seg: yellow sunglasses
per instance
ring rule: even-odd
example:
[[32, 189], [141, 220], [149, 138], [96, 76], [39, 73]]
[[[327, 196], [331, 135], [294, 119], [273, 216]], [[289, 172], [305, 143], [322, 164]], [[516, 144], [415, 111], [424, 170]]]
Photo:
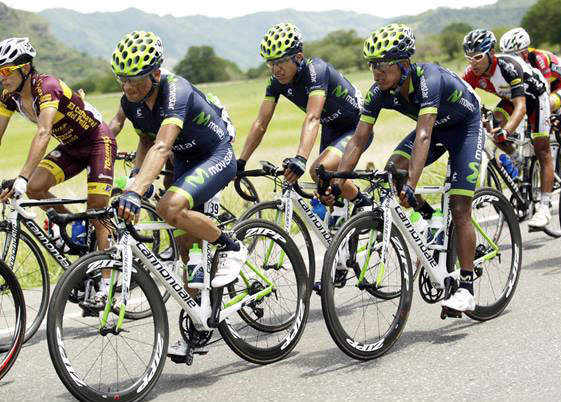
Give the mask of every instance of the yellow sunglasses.
[[0, 68], [0, 76], [5, 77], [7, 77], [11, 75], [13, 71], [14, 71], [23, 67], [30, 63], [25, 63], [23, 64], [22, 64], [14, 66], [8, 66]]

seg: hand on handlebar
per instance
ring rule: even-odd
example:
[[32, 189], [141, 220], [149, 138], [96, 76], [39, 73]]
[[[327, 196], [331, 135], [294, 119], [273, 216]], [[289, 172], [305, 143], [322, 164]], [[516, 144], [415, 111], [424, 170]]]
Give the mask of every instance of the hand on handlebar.
[[403, 186], [399, 195], [400, 203], [403, 207], [407, 208], [411, 207], [415, 208], [418, 204], [417, 201], [415, 197], [415, 190], [408, 184], [403, 185]]
[[118, 198], [119, 204], [117, 215], [128, 223], [132, 222], [137, 223], [139, 219], [140, 215], [141, 203], [141, 198], [139, 194], [133, 191], [126, 191]]
[[339, 186], [340, 185], [333, 183], [335, 184], [329, 185], [324, 193], [325, 194], [317, 194], [318, 197], [323, 204], [329, 206], [333, 206], [335, 203], [337, 199], [341, 194], [341, 190]]

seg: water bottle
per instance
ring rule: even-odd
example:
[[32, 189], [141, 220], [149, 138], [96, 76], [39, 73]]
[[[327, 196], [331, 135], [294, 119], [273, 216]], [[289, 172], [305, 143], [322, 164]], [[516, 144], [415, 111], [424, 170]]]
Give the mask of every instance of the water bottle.
[[321, 202], [318, 198], [312, 198], [311, 202], [312, 210], [322, 221], [324, 220], [326, 213], [326, 207]]
[[85, 245], [86, 243], [87, 232], [86, 223], [84, 220], [77, 220], [79, 221], [74, 221], [72, 225], [71, 236], [72, 242], [75, 244]]
[[[433, 214], [429, 224], [429, 231], [431, 234], [432, 239], [438, 231], [444, 227], [444, 217], [441, 209], [437, 208]], [[444, 231], [442, 231], [436, 238], [434, 242], [435, 245], [443, 245], [444, 241]]]
[[329, 221], [328, 227], [332, 230], [336, 230], [341, 227], [346, 217], [347, 207], [346, 205], [342, 206], [343, 207], [335, 206], [333, 207], [333, 211], [331, 214]]
[[202, 260], [202, 250], [199, 248], [197, 243], [194, 243], [192, 247], [189, 252], [189, 260], [186, 267], [187, 268], [189, 281], [188, 286], [190, 288], [196, 289], [200, 289], [204, 287], [204, 274]]
[[415, 211], [414, 211], [410, 213], [409, 219], [412, 225], [415, 230], [419, 235], [422, 239], [426, 235], [428, 226], [428, 224], [426, 221], [419, 212]]
[[514, 178], [518, 177], [518, 170], [508, 155], [502, 153], [499, 157], [501, 164], [505, 169], [510, 176], [514, 179]]

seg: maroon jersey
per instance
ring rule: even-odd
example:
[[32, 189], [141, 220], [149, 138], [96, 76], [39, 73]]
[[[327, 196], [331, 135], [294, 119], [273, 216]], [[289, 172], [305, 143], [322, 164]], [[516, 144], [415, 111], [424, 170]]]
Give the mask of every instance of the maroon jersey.
[[0, 116], [10, 117], [15, 110], [31, 121], [37, 123], [41, 111], [49, 107], [53, 107], [57, 109], [52, 129], [52, 135], [64, 145], [75, 145], [89, 142], [91, 136], [102, 123], [102, 116], [93, 106], [86, 102], [75, 92], [62, 81], [53, 76], [34, 73], [31, 78], [32, 111], [26, 111], [19, 93], [9, 93], [4, 91], [0, 97]]

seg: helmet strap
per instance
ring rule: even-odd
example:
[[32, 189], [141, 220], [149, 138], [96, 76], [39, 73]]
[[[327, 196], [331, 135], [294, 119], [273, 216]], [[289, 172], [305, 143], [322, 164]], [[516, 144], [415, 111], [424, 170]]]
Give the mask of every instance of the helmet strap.
[[22, 79], [22, 81], [21, 83], [16, 90], [16, 92], [21, 93], [25, 84], [27, 80], [30, 76], [33, 71], [33, 68], [30, 68], [29, 72], [26, 74], [25, 75], [22, 71], [22, 68], [21, 68], [18, 70]]
[[403, 66], [401, 62], [397, 63], [397, 64], [401, 71], [401, 76], [399, 81], [397, 85], [396, 92], [400, 90], [401, 86], [402, 86], [409, 76], [411, 71], [411, 66], [407, 67], [407, 68]]
[[489, 60], [488, 66], [483, 73], [484, 74], [486, 74], [489, 69], [490, 69], [493, 62], [493, 60], [490, 54], [490, 52], [487, 52], [488, 62]]
[[151, 72], [149, 76], [152, 84], [150, 89], [146, 95], [137, 103], [141, 104], [144, 103], [154, 92], [154, 91], [158, 86], [158, 81], [155, 80], [152, 73]]

